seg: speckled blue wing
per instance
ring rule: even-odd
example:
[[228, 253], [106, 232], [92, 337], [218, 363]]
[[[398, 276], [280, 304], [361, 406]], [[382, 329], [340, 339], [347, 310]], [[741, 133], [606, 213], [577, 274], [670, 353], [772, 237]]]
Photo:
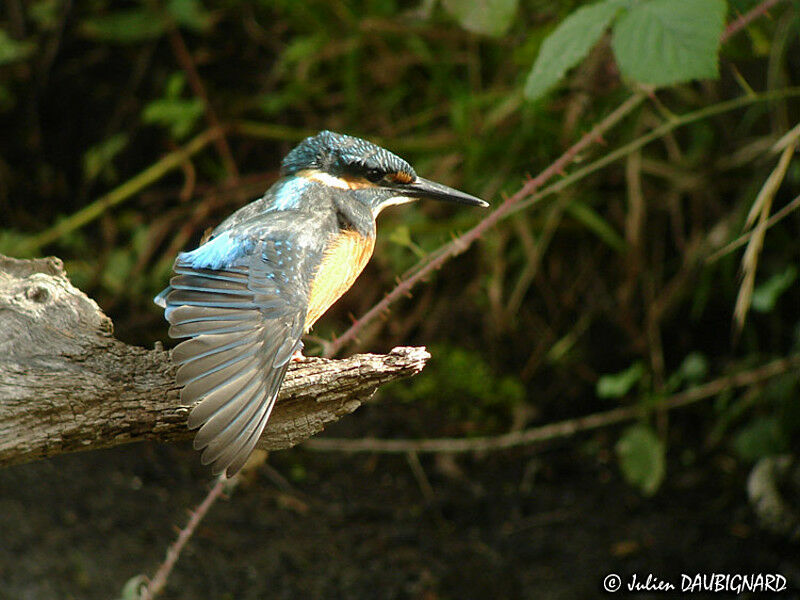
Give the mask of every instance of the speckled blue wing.
[[211, 464], [214, 474], [224, 472], [230, 477], [241, 468], [254, 448], [268, 420], [293, 353], [301, 348], [307, 307], [309, 283], [306, 279], [309, 270], [301, 268], [310, 259], [306, 251], [302, 261], [292, 256], [292, 246], [289, 242], [249, 238], [239, 240], [232, 232], [225, 232], [193, 251], [181, 254], [176, 261], [170, 285], [155, 300], [164, 307], [172, 338], [188, 338], [173, 349], [173, 360], [178, 363], [177, 382], [181, 387], [181, 401], [194, 406], [187, 422], [191, 429], [199, 428], [194, 441], [195, 448], [203, 450], [202, 463]]

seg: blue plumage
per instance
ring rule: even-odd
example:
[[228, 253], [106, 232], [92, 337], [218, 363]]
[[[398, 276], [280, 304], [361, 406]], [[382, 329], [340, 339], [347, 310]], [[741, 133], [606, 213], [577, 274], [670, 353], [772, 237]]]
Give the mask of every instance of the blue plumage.
[[312, 182], [306, 179], [297, 177], [291, 177], [283, 180], [276, 185], [272, 202], [270, 206], [271, 210], [278, 211], [295, 209], [299, 207], [301, 203], [303, 195], [308, 189]]
[[181, 253], [178, 258], [180, 262], [196, 269], [205, 269], [218, 270], [234, 264], [239, 258], [252, 252], [255, 240], [236, 236], [231, 231], [225, 231], [205, 243], [193, 251]]

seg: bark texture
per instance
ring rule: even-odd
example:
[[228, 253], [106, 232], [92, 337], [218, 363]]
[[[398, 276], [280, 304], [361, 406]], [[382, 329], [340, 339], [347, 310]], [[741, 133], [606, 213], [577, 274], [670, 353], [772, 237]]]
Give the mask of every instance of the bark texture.
[[[192, 437], [185, 424], [190, 407], [181, 404], [174, 380], [175, 369], [167, 351], [129, 346], [113, 338], [113, 324], [94, 302], [70, 283], [58, 258], [21, 260], [0, 256], [0, 465], [9, 465], [67, 452], [102, 448], [145, 439], [168, 441]], [[258, 445], [265, 449], [283, 449], [299, 443], [322, 430], [325, 424], [357, 409], [383, 383], [420, 372], [430, 356], [424, 348], [399, 347], [384, 355], [363, 354], [340, 360], [313, 358], [291, 365], [273, 413]]]

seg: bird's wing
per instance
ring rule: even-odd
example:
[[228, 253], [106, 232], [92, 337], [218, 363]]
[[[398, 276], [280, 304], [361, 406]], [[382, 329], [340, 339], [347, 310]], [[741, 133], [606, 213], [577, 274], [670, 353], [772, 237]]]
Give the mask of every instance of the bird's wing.
[[319, 258], [306, 250], [300, 254], [288, 241], [236, 240], [229, 236], [219, 236], [192, 252], [181, 254], [176, 261], [169, 287], [156, 298], [156, 302], [164, 307], [172, 338], [188, 338], [173, 349], [173, 360], [179, 364], [177, 383], [182, 386], [181, 399], [184, 404], [194, 405], [188, 420], [189, 429], [199, 428], [194, 441], [195, 449], [203, 449], [202, 463], [211, 465], [215, 474], [225, 471], [229, 478], [242, 467], [258, 441], [270, 414], [293, 353], [301, 348], [307, 307], [309, 283], [307, 279], [314, 266], [308, 263]]

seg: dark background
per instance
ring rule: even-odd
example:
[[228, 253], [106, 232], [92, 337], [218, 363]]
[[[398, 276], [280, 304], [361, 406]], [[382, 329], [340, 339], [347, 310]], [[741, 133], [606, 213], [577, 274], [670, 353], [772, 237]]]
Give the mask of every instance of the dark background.
[[[771, 146], [799, 121], [797, 96], [752, 104], [681, 127], [491, 228], [471, 250], [450, 262], [342, 352], [385, 351], [396, 345], [427, 345], [434, 356], [421, 376], [383, 389], [374, 403], [327, 429], [326, 436], [396, 438], [490, 436], [637, 404], [650, 408], [645, 419], [532, 446], [456, 457], [421, 455], [422, 478], [402, 455], [320, 453], [299, 448], [274, 454], [206, 517], [169, 580], [164, 598], [571, 598], [596, 596], [606, 573], [679, 579], [679, 573], [778, 572], [800, 587], [799, 547], [783, 533], [763, 529], [747, 500], [746, 480], [754, 465], [769, 456], [798, 454], [798, 372], [743, 387], [729, 387], [702, 402], [668, 413], [651, 407], [678, 392], [800, 352], [800, 219], [796, 210], [767, 231], [758, 261], [751, 309], [739, 334], [732, 315], [742, 284], [742, 247], [712, 259], [714, 252], [743, 233], [748, 210], [779, 159]], [[197, 243], [203, 232], [274, 182], [281, 157], [305, 136], [324, 128], [370, 138], [408, 159], [420, 174], [501, 204], [632, 93], [617, 71], [607, 38], [546, 98], [534, 104], [523, 99], [522, 87], [544, 37], [581, 2], [521, 1], [508, 28], [494, 37], [466, 31], [452, 1], [410, 7], [393, 1], [339, 2], [82, 2], [6, 0], [0, 7], [0, 252], [17, 257], [52, 254], [63, 259], [71, 279], [113, 318], [117, 337], [131, 344], [169, 343], [162, 314], [150, 299], [166, 284], [174, 254]], [[0, 599], [113, 598], [137, 574], [153, 575], [176, 531], [212, 484], [189, 445], [142, 444], [21, 465], [0, 471]], [[671, 119], [742, 95], [800, 85], [799, 4], [784, 1], [722, 46], [719, 79], [661, 89], [566, 169], [572, 172]], [[396, 278], [488, 213], [426, 203], [388, 210], [381, 216], [375, 256], [353, 289], [320, 321], [305, 347], [316, 354], [395, 285]], [[226, 126], [225, 145], [211, 143], [183, 164], [79, 226], [42, 244], [39, 234], [76, 215], [215, 124]], [[800, 194], [800, 162], [794, 158], [772, 203], [773, 215]], [[731, 2], [728, 22], [758, 3]]]

